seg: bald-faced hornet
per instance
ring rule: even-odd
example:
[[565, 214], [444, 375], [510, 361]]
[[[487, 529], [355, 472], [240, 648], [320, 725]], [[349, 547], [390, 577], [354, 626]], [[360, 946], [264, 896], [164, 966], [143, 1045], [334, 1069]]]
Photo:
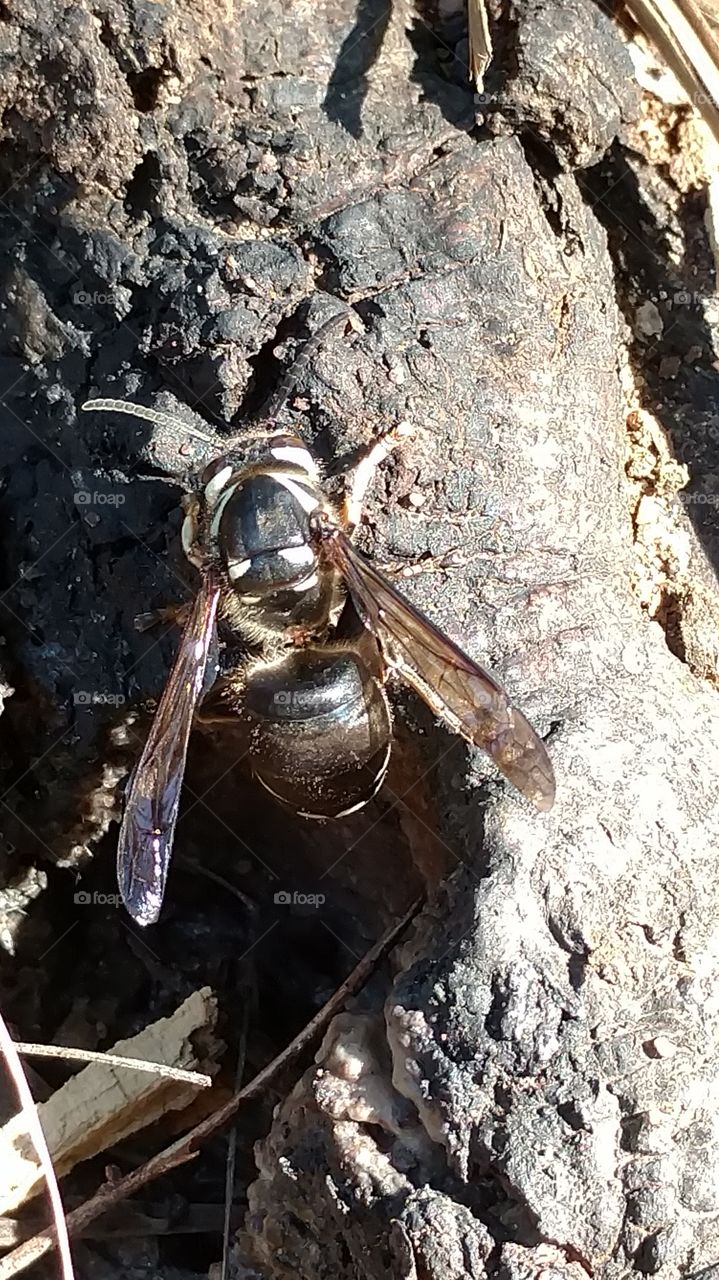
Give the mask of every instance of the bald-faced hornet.
[[[200, 573], [199, 591], [187, 616], [177, 654], [140, 759], [130, 780], [118, 845], [118, 882], [127, 909], [141, 925], [157, 921], [163, 901], [193, 716], [215, 679], [218, 627], [244, 645], [248, 657], [222, 681], [221, 701], [246, 729], [248, 758], [255, 777], [281, 802], [305, 817], [338, 818], [364, 806], [380, 789], [391, 753], [392, 721], [385, 686], [392, 676], [410, 685], [451, 729], [488, 753], [500, 771], [542, 812], [551, 809], [555, 790], [553, 770], [543, 743], [497, 681], [473, 661], [413, 605], [355, 547], [351, 537], [372, 472], [401, 436], [401, 430], [381, 438], [358, 466], [342, 512], [323, 493], [316, 464], [302, 439], [278, 428], [275, 417], [261, 434], [236, 440], [200, 474], [196, 491], [184, 500], [183, 549]], [[123, 401], [93, 400], [84, 409], [122, 411], [157, 422], [167, 416]]]

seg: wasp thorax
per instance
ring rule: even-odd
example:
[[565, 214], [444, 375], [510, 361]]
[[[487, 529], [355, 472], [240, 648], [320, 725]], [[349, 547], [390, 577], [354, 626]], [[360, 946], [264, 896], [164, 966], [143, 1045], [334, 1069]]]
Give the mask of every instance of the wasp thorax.
[[317, 505], [318, 499], [309, 489], [284, 475], [260, 472], [237, 484], [223, 505], [217, 524], [217, 542], [230, 581], [241, 592], [260, 593], [309, 589], [313, 584], [310, 580], [316, 573], [316, 556], [309, 539], [309, 507]]
[[195, 536], [202, 540], [208, 561], [218, 565], [226, 584], [221, 613], [242, 628], [245, 621], [248, 638], [254, 642], [258, 632], [278, 633], [291, 626], [316, 631], [326, 626], [335, 593], [335, 573], [320, 572], [310, 523], [314, 513], [327, 505], [319, 486], [316, 467], [303, 441], [297, 436], [280, 432], [249, 442], [242, 458], [219, 457], [206, 467], [200, 478], [197, 496], [198, 515], [193, 525], [187, 521], [184, 540], [188, 556]]

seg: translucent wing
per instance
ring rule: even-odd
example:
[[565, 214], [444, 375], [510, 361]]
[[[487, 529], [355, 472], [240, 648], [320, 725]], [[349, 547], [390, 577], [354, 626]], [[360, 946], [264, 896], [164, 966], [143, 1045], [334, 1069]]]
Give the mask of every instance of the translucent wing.
[[193, 714], [204, 689], [208, 664], [216, 644], [216, 621], [219, 587], [212, 574], [206, 574], [183, 631], [177, 656], [160, 700], [143, 752], [131, 778], [118, 842], [117, 873], [120, 892], [129, 912], [140, 925], [154, 924], [160, 913], [169, 866]]
[[444, 719], [449, 727], [488, 753], [504, 776], [542, 812], [551, 809], [555, 794], [555, 777], [545, 747], [522, 713], [511, 704], [505, 690], [491, 675], [472, 660], [390, 584], [388, 580], [362, 556], [339, 528], [327, 525], [320, 528], [325, 555], [343, 576], [363, 622], [378, 638], [388, 667], [415, 689], [437, 715]]

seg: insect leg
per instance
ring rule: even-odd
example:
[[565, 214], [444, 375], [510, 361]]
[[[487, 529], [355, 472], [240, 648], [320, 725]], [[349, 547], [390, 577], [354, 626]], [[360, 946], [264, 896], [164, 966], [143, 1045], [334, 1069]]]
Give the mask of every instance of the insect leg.
[[191, 610], [191, 604], [185, 603], [161, 607], [136, 615], [134, 619], [135, 629], [140, 632], [144, 632], [161, 623], [172, 622], [183, 628]]
[[370, 446], [345, 478], [346, 490], [340, 513], [344, 524], [350, 533], [356, 528], [360, 521], [365, 498], [376, 471], [385, 459], [409, 437], [413, 434], [413, 428], [408, 422], [404, 421], [391, 429]]
[[464, 567], [472, 563], [472, 557], [464, 555], [458, 548], [452, 548], [445, 552], [434, 555], [425, 552], [415, 559], [409, 560], [377, 563], [376, 567], [386, 576], [392, 579], [408, 579], [427, 573], [447, 572]]

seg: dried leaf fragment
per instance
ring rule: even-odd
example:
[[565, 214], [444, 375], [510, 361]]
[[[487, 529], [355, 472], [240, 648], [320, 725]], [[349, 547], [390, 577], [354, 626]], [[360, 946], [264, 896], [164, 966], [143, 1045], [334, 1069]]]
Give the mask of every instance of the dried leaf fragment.
[[[77, 1074], [37, 1108], [57, 1176], [62, 1177], [78, 1163], [95, 1156], [122, 1139], [158, 1120], [166, 1111], [184, 1108], [195, 1098], [200, 1088], [145, 1071], [93, 1063]], [[217, 1020], [217, 1002], [208, 987], [192, 994], [171, 1016], [159, 1020], [132, 1038], [117, 1042], [111, 1051], [116, 1054], [210, 1073], [222, 1047], [212, 1034]], [[10, 1214], [42, 1188], [41, 1168], [21, 1112], [0, 1129], [0, 1214]], [[192, 1038], [202, 1032], [203, 1057], [200, 1061]]]

